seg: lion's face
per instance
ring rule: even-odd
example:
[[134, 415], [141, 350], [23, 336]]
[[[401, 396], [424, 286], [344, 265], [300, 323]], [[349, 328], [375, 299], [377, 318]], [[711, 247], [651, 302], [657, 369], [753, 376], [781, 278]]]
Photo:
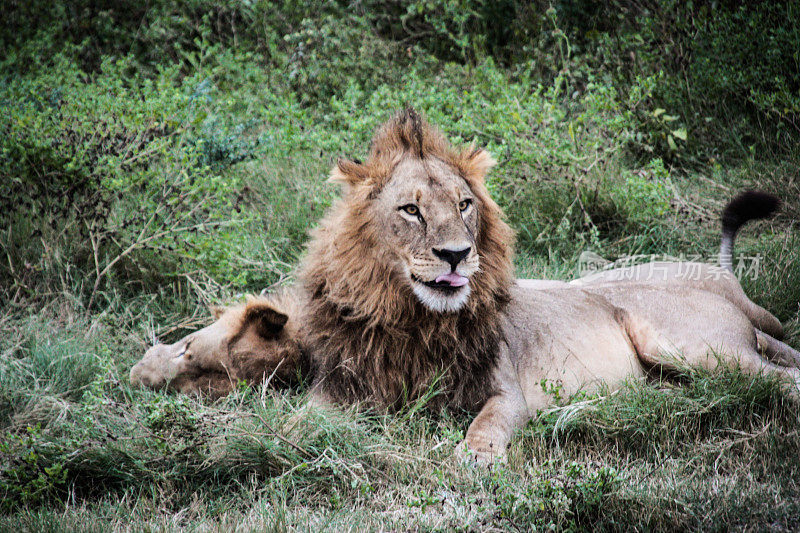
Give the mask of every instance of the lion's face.
[[507, 302], [507, 290], [512, 280], [513, 233], [502, 219], [502, 212], [489, 196], [485, 183], [487, 172], [496, 163], [489, 153], [472, 145], [455, 150], [439, 131], [427, 123], [410, 107], [377, 129], [366, 161], [339, 159], [331, 171], [330, 180], [343, 185], [342, 196], [312, 233], [309, 250], [300, 270], [300, 279], [311, 300], [313, 322], [342, 319], [351, 325], [356, 319], [396, 326], [407, 321], [433, 320], [440, 334], [439, 320], [454, 323], [461, 317], [474, 317], [481, 313], [495, 313]]
[[173, 344], [156, 344], [146, 351], [144, 357], [131, 369], [130, 376], [132, 384], [154, 389], [167, 388], [181, 390], [189, 383], [205, 374], [225, 372], [224, 364], [227, 358], [229, 340], [234, 336], [237, 327], [231, 317], [223, 316], [212, 324], [188, 335]]
[[219, 312], [216, 321], [210, 325], [190, 334], [173, 344], [156, 344], [147, 351], [142, 359], [131, 369], [130, 380], [133, 385], [156, 389], [166, 388], [186, 393], [193, 392], [203, 392], [219, 395], [228, 393], [239, 379], [257, 382], [274, 375], [281, 381], [291, 381], [301, 356], [299, 347], [292, 337], [295, 327], [287, 326], [288, 316], [268, 301], [254, 299], [246, 304], [238, 305]]
[[454, 312], [462, 308], [469, 298], [471, 277], [479, 270], [480, 260], [476, 245], [479, 222], [479, 201], [464, 180], [453, 167], [435, 157], [421, 159], [408, 155], [399, 162], [373, 204], [375, 219], [381, 227], [387, 249], [392, 251], [396, 270], [410, 286], [414, 294], [424, 306], [435, 312]]

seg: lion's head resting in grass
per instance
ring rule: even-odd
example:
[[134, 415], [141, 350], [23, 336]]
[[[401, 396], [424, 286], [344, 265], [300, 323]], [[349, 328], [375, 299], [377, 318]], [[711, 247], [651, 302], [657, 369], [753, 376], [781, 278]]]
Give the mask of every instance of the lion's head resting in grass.
[[471, 146], [458, 150], [450, 146], [441, 133], [423, 120], [414, 110], [407, 108], [377, 130], [365, 162], [339, 160], [330, 179], [344, 185], [342, 198], [333, 206], [314, 234], [301, 273], [301, 280], [310, 300], [308, 317], [312, 333], [313, 355], [325, 393], [340, 401], [366, 400], [382, 407], [422, 394], [441, 373], [440, 387], [449, 392], [451, 402], [467, 407], [478, 405], [490, 387], [488, 381], [500, 337], [499, 316], [507, 300], [512, 278], [512, 232], [485, 188], [484, 177], [495, 162], [486, 151]]
[[156, 389], [166, 388], [185, 393], [203, 393], [213, 397], [227, 395], [241, 379], [253, 385], [269, 378], [273, 383], [284, 385], [293, 383], [300, 375], [308, 372], [307, 366], [308, 360], [300, 326], [296, 318], [299, 314], [300, 301], [295, 293], [284, 293], [267, 297], [250, 297], [247, 302], [226, 308], [214, 310], [215, 322], [171, 344], [157, 344], [149, 349], [141, 360], [130, 371], [131, 384]]

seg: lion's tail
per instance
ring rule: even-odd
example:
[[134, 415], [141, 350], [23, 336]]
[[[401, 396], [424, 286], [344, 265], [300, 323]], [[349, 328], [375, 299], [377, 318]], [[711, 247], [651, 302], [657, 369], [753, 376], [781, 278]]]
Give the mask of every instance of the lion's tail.
[[773, 215], [778, 209], [781, 203], [780, 199], [773, 195], [762, 191], [749, 190], [740, 194], [729, 202], [723, 211], [721, 218], [722, 222], [722, 237], [719, 256], [719, 265], [733, 273], [733, 251], [736, 235], [740, 228], [749, 221], [767, 218]]

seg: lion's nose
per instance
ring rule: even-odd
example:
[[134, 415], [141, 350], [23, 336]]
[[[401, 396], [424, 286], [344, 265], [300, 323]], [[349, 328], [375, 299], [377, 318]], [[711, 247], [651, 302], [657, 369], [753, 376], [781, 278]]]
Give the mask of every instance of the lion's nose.
[[137, 387], [145, 387], [142, 371], [143, 366], [141, 362], [135, 364], [131, 370], [129, 375], [129, 379], [132, 386]]
[[433, 248], [432, 250], [435, 256], [450, 264], [452, 270], [455, 270], [458, 264], [469, 254], [471, 247], [468, 247], [460, 250], [444, 249], [439, 249]]

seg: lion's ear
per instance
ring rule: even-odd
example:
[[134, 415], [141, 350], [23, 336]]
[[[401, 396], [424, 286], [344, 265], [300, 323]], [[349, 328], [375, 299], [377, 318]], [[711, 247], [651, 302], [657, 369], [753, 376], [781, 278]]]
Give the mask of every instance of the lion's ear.
[[470, 178], [482, 183], [488, 171], [496, 164], [496, 160], [484, 148], [476, 148], [471, 146], [462, 153], [462, 171]]
[[256, 300], [251, 300], [247, 304], [244, 321], [244, 326], [253, 325], [260, 336], [266, 339], [273, 339], [278, 337], [288, 320], [288, 315], [276, 309], [268, 302]]
[[329, 181], [343, 184], [347, 186], [353, 186], [364, 181], [369, 177], [366, 169], [363, 164], [356, 160], [349, 160], [340, 158], [337, 163], [333, 168], [329, 177]]

